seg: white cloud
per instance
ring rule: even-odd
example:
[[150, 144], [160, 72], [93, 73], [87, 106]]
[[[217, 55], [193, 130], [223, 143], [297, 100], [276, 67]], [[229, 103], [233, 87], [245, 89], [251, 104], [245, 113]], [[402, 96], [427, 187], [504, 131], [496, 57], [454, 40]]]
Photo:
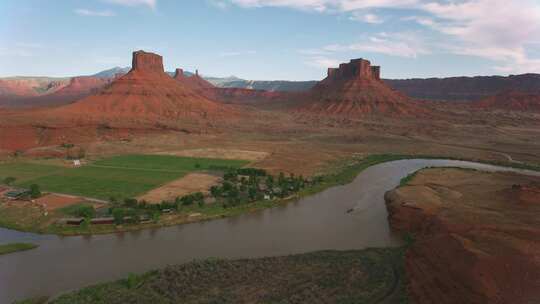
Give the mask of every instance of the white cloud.
[[382, 18], [377, 15], [371, 13], [353, 12], [353, 13], [350, 18], [352, 20], [368, 23], [373, 24], [380, 24], [384, 22]]
[[208, 2], [210, 5], [223, 10], [227, 9], [229, 6], [228, 2], [225, 0], [207, 0], [207, 4]]
[[420, 50], [416, 50], [417, 45], [410, 45], [409, 41], [401, 39], [385, 39], [381, 37], [343, 47], [353, 50], [375, 52], [406, 57], [415, 57], [421, 54], [429, 53], [430, 49], [445, 44], [451, 46], [444, 50], [456, 54], [480, 57], [495, 61], [497, 70], [521, 72], [525, 69], [538, 72], [540, 58], [532, 57], [533, 50], [540, 54], [540, 48], [533, 39], [540, 36], [540, 2], [536, 0], [227, 0], [231, 3], [244, 7], [262, 7], [266, 6], [283, 7], [321, 12], [340, 12], [348, 14], [351, 19], [379, 25], [385, 19], [379, 10], [377, 16], [365, 12], [369, 10], [401, 9], [405, 13], [410, 15], [400, 19], [404, 22], [413, 21], [438, 34], [439, 42], [432, 45], [424, 44]]
[[339, 60], [330, 58], [323, 56], [316, 56], [309, 58], [306, 62], [307, 65], [315, 67], [320, 69], [321, 68], [326, 68], [340, 66], [338, 65], [342, 62]]
[[155, 8], [157, 4], [157, 0], [103, 0], [103, 1], [115, 4], [127, 6], [147, 6], [153, 9]]
[[394, 33], [390, 34], [386, 33], [380, 33], [376, 35], [368, 37], [359, 42], [346, 45], [329, 45], [324, 47], [323, 50], [330, 52], [366, 52], [383, 54], [393, 56], [411, 58], [415, 58], [423, 54], [428, 54], [431, 52], [425, 45], [425, 41], [420, 36], [413, 32], [404, 32], [402, 33]]
[[107, 17], [111, 17], [116, 15], [115, 13], [109, 10], [99, 11], [84, 9], [78, 9], [74, 10], [75, 13], [82, 16], [88, 16]]

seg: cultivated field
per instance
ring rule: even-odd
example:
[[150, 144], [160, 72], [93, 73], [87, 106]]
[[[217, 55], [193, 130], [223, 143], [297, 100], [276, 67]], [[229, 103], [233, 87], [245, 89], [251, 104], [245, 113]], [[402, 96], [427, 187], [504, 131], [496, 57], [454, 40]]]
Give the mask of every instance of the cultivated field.
[[15, 186], [26, 187], [32, 184], [38, 184], [45, 191], [71, 194], [100, 199], [135, 197], [169, 182], [177, 179], [191, 172], [232, 167], [236, 168], [245, 165], [248, 161], [201, 158], [181, 157], [162, 155], [127, 155], [112, 157], [100, 160], [78, 168], [38, 163], [32, 163], [19, 161], [0, 164], [0, 179], [10, 176], [17, 178]]

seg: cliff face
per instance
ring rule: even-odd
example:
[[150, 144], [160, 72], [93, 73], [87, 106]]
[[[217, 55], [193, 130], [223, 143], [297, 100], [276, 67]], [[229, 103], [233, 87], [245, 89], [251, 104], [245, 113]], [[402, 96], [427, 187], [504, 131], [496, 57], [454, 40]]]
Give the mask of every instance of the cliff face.
[[419, 173], [407, 186], [388, 192], [386, 196], [390, 225], [397, 231], [414, 234], [415, 241], [406, 254], [406, 269], [409, 282], [409, 292], [416, 304], [481, 304], [488, 303], [501, 304], [505, 303], [524, 304], [533, 303], [540, 298], [540, 178], [508, 173], [490, 173], [452, 169], [428, 169]]
[[163, 61], [162, 56], [155, 54], [140, 50], [133, 52], [132, 63], [132, 71], [135, 70], [144, 72], [155, 73], [164, 73]]
[[340, 64], [339, 68], [332, 68], [328, 69], [328, 75], [325, 79], [321, 81], [310, 91], [308, 99], [300, 108], [299, 111], [308, 112], [326, 115], [335, 115], [353, 117], [358, 117], [368, 115], [409, 116], [417, 116], [424, 115], [426, 111], [405, 96], [393, 90], [380, 80], [380, 66], [371, 66], [369, 61], [362, 59], [355, 59], [347, 63]]
[[499, 76], [456, 77], [442, 78], [412, 79], [386, 79], [384, 80], [388, 85], [412, 98], [434, 100], [457, 101], [475, 101], [510, 90], [523, 92], [525, 93], [540, 94], [540, 74], [522, 74], [520, 75], [512, 75], [507, 77]]
[[477, 109], [494, 110], [516, 111], [521, 112], [533, 112], [540, 113], [540, 93], [536, 94], [530, 93], [526, 93], [515, 91], [507, 91], [481, 100], [472, 104], [473, 108]]

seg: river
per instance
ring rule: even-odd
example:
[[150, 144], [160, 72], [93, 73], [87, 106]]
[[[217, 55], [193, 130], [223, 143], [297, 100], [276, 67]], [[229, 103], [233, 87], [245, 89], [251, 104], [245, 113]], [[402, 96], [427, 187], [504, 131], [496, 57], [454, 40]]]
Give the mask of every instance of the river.
[[[488, 171], [511, 171], [540, 176], [540, 172], [507, 168], [470, 162], [447, 160], [426, 160], [416, 159], [389, 162], [370, 167], [362, 172], [348, 185], [333, 187], [319, 193], [279, 207], [230, 218], [156, 229], [105, 235], [69, 237], [23, 233], [0, 228], [0, 243], [17, 242], [32, 242], [40, 245], [38, 249], [0, 256], [0, 303], [10, 303], [15, 300], [44, 295], [54, 295], [100, 282], [121, 278], [130, 273], [139, 273], [173, 264], [211, 257], [230, 258], [240, 258], [285, 255], [322, 250], [344, 250], [376, 247], [399, 246], [401, 241], [390, 231], [383, 197], [385, 192], [396, 187], [404, 176], [424, 167], [453, 167], [472, 168]], [[353, 213], [346, 212], [354, 207]]]

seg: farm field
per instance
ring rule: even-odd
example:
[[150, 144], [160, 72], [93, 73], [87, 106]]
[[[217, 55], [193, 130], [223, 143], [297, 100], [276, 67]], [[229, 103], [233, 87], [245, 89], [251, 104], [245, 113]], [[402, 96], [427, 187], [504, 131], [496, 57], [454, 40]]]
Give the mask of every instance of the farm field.
[[249, 163], [242, 160], [229, 160], [202, 158], [180, 157], [164, 155], [128, 155], [124, 156], [118, 156], [96, 161], [87, 165], [77, 168], [19, 161], [0, 164], [0, 179], [7, 177], [16, 177], [15, 186], [26, 187], [32, 184], [38, 184], [43, 191], [71, 194], [100, 199], [108, 199], [112, 197], [119, 199], [133, 197], [139, 195], [185, 175], [190, 172], [201, 171], [228, 167], [237, 168]]

